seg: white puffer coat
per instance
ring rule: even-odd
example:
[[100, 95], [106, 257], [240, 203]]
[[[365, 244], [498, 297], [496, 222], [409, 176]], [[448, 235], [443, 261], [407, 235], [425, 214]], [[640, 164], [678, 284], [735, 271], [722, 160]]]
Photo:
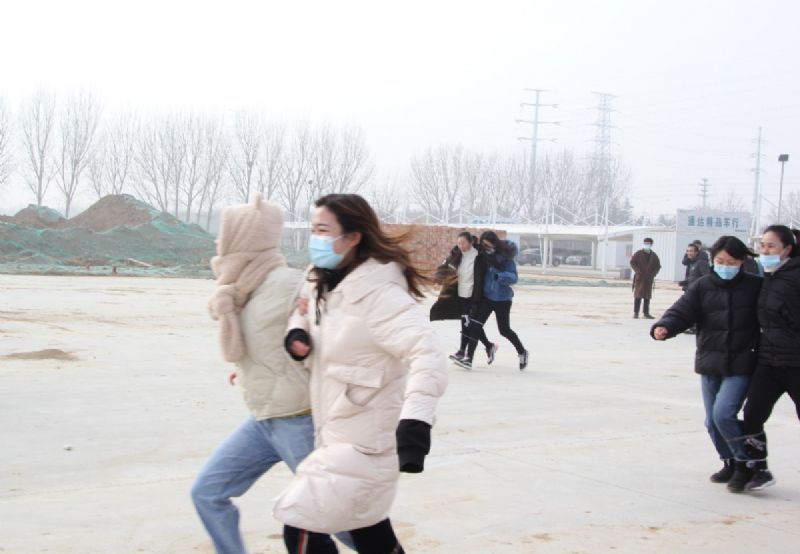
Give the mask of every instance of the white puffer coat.
[[292, 482], [277, 500], [274, 515], [282, 522], [301, 529], [330, 533], [370, 526], [388, 517], [399, 476], [395, 432], [400, 419], [414, 419], [433, 424], [435, 407], [447, 384], [446, 360], [438, 338], [426, 315], [410, 295], [400, 266], [395, 263], [383, 264], [371, 259], [348, 274], [320, 305], [318, 322], [315, 307], [316, 290], [313, 283], [307, 283], [301, 295], [309, 300], [308, 312], [304, 317], [295, 311], [288, 329], [303, 328], [312, 336], [312, 354], [307, 360], [311, 368], [311, 401], [316, 433], [316, 448], [300, 465]]
[[294, 301], [302, 275], [301, 271], [282, 266], [272, 270], [261, 285], [252, 293], [248, 302], [239, 315], [239, 319], [246, 346], [245, 355], [237, 363], [238, 383], [242, 389], [245, 402], [251, 414], [258, 420], [295, 415], [309, 409], [309, 372], [302, 364], [291, 359], [284, 346], [286, 324], [293, 309]]

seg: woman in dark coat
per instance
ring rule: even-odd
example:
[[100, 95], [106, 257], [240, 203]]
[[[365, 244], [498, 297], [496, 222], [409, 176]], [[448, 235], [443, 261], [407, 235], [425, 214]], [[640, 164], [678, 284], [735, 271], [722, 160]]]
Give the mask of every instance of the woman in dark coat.
[[800, 255], [795, 234], [787, 226], [774, 225], [767, 228], [762, 235], [759, 260], [765, 271], [764, 282], [758, 304], [758, 319], [761, 329], [758, 363], [750, 388], [744, 410], [745, 445], [749, 462], [737, 468], [737, 473], [734, 477], [738, 488], [734, 491], [758, 491], [776, 482], [767, 467], [767, 438], [763, 428], [777, 401], [784, 393], [788, 393], [794, 403], [800, 419]]
[[743, 428], [737, 417], [745, 398], [757, 358], [756, 349], [759, 333], [756, 311], [762, 278], [743, 272], [742, 266], [747, 256], [752, 253], [742, 241], [733, 236], [722, 236], [712, 247], [713, 272], [702, 277], [692, 283], [684, 294], [651, 329], [651, 336], [657, 340], [666, 340], [697, 324], [695, 371], [701, 375], [701, 386], [706, 416], [705, 423], [712, 441], [724, 465], [722, 469], [710, 476], [711, 481], [721, 483], [729, 481], [734, 474], [736, 459], [741, 463], [747, 458], [742, 440]]
[[[456, 353], [449, 356], [454, 361], [461, 362], [466, 354], [469, 337], [468, 331], [471, 319], [475, 314], [483, 296], [483, 282], [486, 271], [485, 257], [480, 255], [481, 251], [477, 238], [467, 231], [462, 231], [457, 238], [457, 243], [444, 263], [437, 270], [435, 281], [442, 285], [442, 290], [436, 303], [431, 307], [430, 314], [431, 321], [450, 319], [461, 319], [460, 347]], [[499, 345], [489, 342], [482, 325], [475, 339], [481, 342], [486, 350], [489, 364], [493, 362]]]

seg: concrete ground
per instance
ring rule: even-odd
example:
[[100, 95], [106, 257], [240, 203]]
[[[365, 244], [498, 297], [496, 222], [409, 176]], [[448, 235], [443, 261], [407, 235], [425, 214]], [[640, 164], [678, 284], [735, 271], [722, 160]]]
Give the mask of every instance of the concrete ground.
[[[692, 372], [693, 338], [685, 335], [661, 344], [648, 338], [649, 321], [631, 319], [630, 289], [624, 288], [519, 286], [511, 321], [533, 356], [527, 372], [518, 371], [515, 351], [503, 340], [497, 362], [488, 368], [480, 354], [471, 373], [451, 367], [451, 385], [440, 405], [431, 454], [423, 474], [403, 476], [392, 518], [408, 553], [586, 553], [611, 552], [796, 553], [800, 547], [800, 431], [791, 400], [781, 399], [768, 425], [775, 486], [757, 494], [732, 494], [707, 479], [719, 464], [704, 428], [698, 377]], [[194, 475], [210, 452], [246, 414], [238, 391], [225, 382], [230, 368], [219, 357], [214, 326], [205, 309], [212, 281], [86, 277], [0, 276], [0, 553], [209, 553], [213, 551], [187, 495]], [[270, 516], [272, 500], [290, 478], [285, 466], [273, 470], [240, 500], [242, 524], [251, 553], [283, 553], [279, 524]], [[456, 350], [457, 322], [436, 323], [447, 351]], [[655, 291], [654, 313], [664, 310], [680, 293], [673, 286]], [[491, 322], [488, 335], [498, 337]]]

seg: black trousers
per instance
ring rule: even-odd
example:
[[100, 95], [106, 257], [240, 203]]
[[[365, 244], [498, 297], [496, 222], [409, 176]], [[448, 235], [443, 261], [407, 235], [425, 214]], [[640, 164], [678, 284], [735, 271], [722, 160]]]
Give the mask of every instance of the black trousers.
[[650, 308], [650, 299], [635, 298], [634, 303], [634, 314], [638, 314], [643, 300], [644, 303], [643, 308], [643, 312], [646, 316], [650, 314], [649, 306]]
[[[372, 526], [349, 531], [359, 554], [404, 554], [404, 551], [399, 543], [388, 518]], [[286, 525], [284, 529], [284, 540], [288, 554], [338, 554], [338, 549], [329, 535], [309, 532]]]
[[483, 328], [490, 315], [494, 312], [499, 333], [512, 343], [518, 354], [524, 353], [525, 349], [517, 335], [510, 327], [510, 314], [512, 301], [494, 301], [484, 298], [478, 307], [477, 312], [470, 325], [469, 332], [471, 339], [468, 345], [467, 358], [472, 361], [477, 344], [478, 338], [482, 332], [485, 334]]
[[[467, 352], [467, 346], [470, 340], [469, 332], [470, 322], [471, 321], [470, 310], [472, 304], [471, 299], [459, 297], [459, 299], [461, 306], [461, 312], [462, 316], [461, 321], [461, 336], [459, 352], [463, 353]], [[491, 346], [491, 344], [488, 339], [482, 326], [481, 325], [479, 334], [476, 338], [487, 348]]]
[[778, 367], [759, 364], [752, 377], [743, 413], [744, 420], [743, 424], [745, 435], [758, 435], [764, 431], [764, 425], [769, 418], [776, 403], [784, 393], [788, 393], [794, 402], [798, 419], [800, 419], [800, 367]]

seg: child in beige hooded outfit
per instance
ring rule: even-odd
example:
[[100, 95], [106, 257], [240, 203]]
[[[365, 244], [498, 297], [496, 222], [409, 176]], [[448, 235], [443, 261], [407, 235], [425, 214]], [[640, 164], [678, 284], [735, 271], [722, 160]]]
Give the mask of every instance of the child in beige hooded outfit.
[[221, 349], [225, 360], [236, 364], [236, 371], [231, 380], [238, 379], [250, 415], [215, 451], [203, 467], [192, 488], [192, 499], [218, 553], [246, 554], [238, 523], [238, 509], [229, 498], [241, 496], [274, 464], [284, 460], [292, 472], [314, 447], [314, 433], [309, 400], [309, 373], [301, 364], [292, 360], [284, 349], [284, 334], [301, 278], [300, 272], [287, 267], [279, 248], [283, 223], [280, 208], [266, 202], [257, 193], [251, 203], [227, 207], [223, 211], [217, 245], [217, 255], [210, 262], [217, 279], [217, 287], [209, 302], [210, 316], [219, 323]]

